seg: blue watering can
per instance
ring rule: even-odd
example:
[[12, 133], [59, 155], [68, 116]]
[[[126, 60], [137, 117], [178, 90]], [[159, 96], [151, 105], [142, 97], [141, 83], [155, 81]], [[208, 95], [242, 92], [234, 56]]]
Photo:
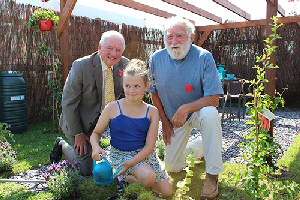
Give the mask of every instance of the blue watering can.
[[113, 175], [113, 169], [110, 163], [107, 159], [106, 157], [102, 157], [102, 159], [103, 160], [99, 161], [94, 160], [93, 163], [94, 166], [93, 171], [93, 178], [95, 183], [101, 185], [108, 185], [113, 183], [115, 177], [124, 167], [125, 166], [121, 166]]
[[220, 78], [220, 79], [224, 79], [226, 76], [227, 69], [226, 71], [225, 69], [225, 65], [218, 65], [218, 70]]

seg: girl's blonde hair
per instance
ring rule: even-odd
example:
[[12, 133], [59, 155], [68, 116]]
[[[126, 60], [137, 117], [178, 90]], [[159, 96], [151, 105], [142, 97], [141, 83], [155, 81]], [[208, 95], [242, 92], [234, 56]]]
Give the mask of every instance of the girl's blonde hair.
[[132, 59], [128, 64], [124, 72], [124, 76], [129, 76], [127, 75], [134, 76], [138, 76], [142, 77], [145, 84], [146, 85], [149, 81], [148, 71], [146, 65], [142, 60], [138, 59]]

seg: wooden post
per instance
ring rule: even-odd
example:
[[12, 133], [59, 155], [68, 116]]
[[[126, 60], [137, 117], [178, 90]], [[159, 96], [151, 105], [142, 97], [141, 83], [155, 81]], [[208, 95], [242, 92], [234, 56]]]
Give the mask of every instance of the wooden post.
[[[68, 49], [69, 43], [68, 39], [69, 37], [69, 29], [67, 24], [64, 28], [62, 33], [59, 39], [60, 39], [60, 44], [62, 61], [63, 67], [62, 65], [63, 80], [63, 84], [64, 84], [68, 75], [69, 71], [69, 47]], [[60, 0], [60, 17], [62, 17], [64, 7], [65, 7], [67, 0]]]
[[[271, 18], [277, 15], [278, 0], [273, 0], [274, 4], [269, 0], [267, 0], [267, 17], [266, 34], [267, 38], [271, 33], [272, 35], [272, 26], [273, 22]], [[266, 93], [270, 95], [272, 99], [275, 95], [276, 83], [276, 69], [274, 68], [267, 68], [266, 71], [266, 78], [267, 78], [269, 82], [265, 84], [265, 89]], [[276, 52], [272, 54], [270, 58], [270, 62], [276, 65]], [[273, 136], [273, 127], [274, 123], [272, 123], [270, 131], [270, 135]]]
[[[267, 11], [266, 18], [267, 23], [266, 28], [266, 37], [269, 37], [270, 34], [272, 34], [272, 25], [273, 23], [272, 18], [273, 16], [277, 16], [278, 2], [278, 0], [266, 0], [267, 2]], [[274, 98], [275, 94], [276, 84], [276, 68], [267, 68], [266, 71], [266, 78], [267, 78], [269, 82], [265, 84], [265, 92], [271, 96], [271, 98]], [[273, 119], [270, 123], [270, 127], [269, 132], [270, 136], [273, 137], [274, 127], [274, 121]], [[274, 54], [273, 52], [270, 58], [270, 63], [273, 63], [274, 67], [276, 64], [276, 51]], [[268, 157], [267, 159], [267, 163], [272, 167], [275, 167], [272, 161], [272, 157]], [[271, 110], [271, 112], [274, 112], [274, 110]]]

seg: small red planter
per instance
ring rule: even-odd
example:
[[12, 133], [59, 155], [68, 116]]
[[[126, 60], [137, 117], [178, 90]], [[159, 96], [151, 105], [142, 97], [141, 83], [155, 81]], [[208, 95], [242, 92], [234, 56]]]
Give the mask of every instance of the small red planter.
[[42, 0], [42, 2], [48, 2], [50, 0]]
[[41, 31], [51, 31], [53, 26], [54, 22], [53, 20], [39, 20], [40, 25], [39, 27]]
[[259, 111], [259, 116], [261, 117], [262, 123], [262, 125], [261, 123], [263, 129], [266, 130], [270, 130], [271, 125], [271, 121], [274, 120], [275, 116], [270, 110], [266, 109], [265, 109], [263, 113], [260, 113]]

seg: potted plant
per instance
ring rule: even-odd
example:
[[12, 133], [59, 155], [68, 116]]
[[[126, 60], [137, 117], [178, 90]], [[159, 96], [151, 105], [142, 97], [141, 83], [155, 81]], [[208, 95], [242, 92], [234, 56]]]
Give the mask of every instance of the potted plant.
[[36, 31], [40, 30], [43, 31], [48, 31], [52, 30], [53, 25], [57, 25], [58, 24], [59, 16], [57, 16], [53, 10], [43, 9], [38, 9], [36, 10], [35, 10], [30, 20], [29, 24], [32, 29]]

